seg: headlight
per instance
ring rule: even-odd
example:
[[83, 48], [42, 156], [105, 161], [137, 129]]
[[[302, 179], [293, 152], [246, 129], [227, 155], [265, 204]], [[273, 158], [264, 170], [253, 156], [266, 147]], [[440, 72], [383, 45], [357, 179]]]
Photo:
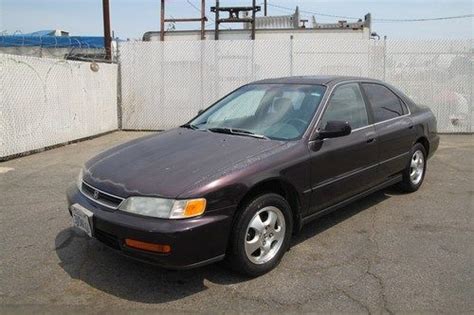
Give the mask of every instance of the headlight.
[[78, 189], [81, 189], [82, 185], [83, 177], [83, 168], [81, 168], [81, 169], [76, 180], [76, 184]]
[[202, 198], [198, 199], [182, 200], [178, 200], [147, 197], [129, 197], [119, 205], [119, 210], [123, 211], [151, 217], [171, 219], [180, 219], [193, 217], [201, 215], [205, 210], [206, 204], [206, 200]]

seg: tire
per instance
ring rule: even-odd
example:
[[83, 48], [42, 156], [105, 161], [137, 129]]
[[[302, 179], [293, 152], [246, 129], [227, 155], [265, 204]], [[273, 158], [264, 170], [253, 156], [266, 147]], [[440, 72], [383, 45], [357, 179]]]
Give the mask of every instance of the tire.
[[421, 143], [416, 143], [413, 147], [410, 153], [410, 159], [407, 166], [403, 172], [403, 179], [398, 185], [399, 189], [405, 192], [414, 192], [418, 190], [422, 184], [426, 173], [427, 156], [425, 147]]
[[231, 268], [236, 271], [247, 276], [254, 277], [259, 276], [268, 272], [276, 267], [289, 247], [292, 233], [293, 222], [291, 209], [287, 201], [280, 195], [273, 193], [268, 193], [257, 197], [247, 203], [239, 213], [235, 221], [231, 235], [229, 250], [226, 256], [227, 261]]

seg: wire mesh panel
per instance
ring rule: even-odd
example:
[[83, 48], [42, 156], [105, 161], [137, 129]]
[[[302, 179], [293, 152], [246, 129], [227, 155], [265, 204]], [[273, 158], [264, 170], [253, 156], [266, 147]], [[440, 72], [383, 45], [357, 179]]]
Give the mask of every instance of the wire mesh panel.
[[472, 40], [458, 41], [445, 40], [427, 41], [381, 41], [354, 39], [333, 39], [301, 40], [281, 39], [283, 40], [201, 41], [130, 42], [120, 44], [119, 54], [121, 65], [123, 129], [168, 129], [184, 123], [218, 99], [239, 86], [260, 79], [296, 75], [312, 75], [331, 74], [369, 77], [384, 80], [395, 85], [412, 97], [416, 102], [430, 107], [437, 116], [440, 132], [473, 132], [473, 92]]
[[309, 40], [293, 40], [293, 71], [292, 75], [324, 75], [329, 74], [334, 75], [369, 76], [369, 61], [371, 41], [365, 40], [332, 40], [324, 39], [319, 41]]
[[437, 117], [439, 131], [446, 132], [473, 132], [473, 97], [472, 93], [473, 79], [473, 41], [466, 40], [462, 41], [450, 40], [410, 41], [394, 40], [387, 42], [385, 56], [385, 80], [400, 88], [417, 103], [429, 106]]
[[89, 63], [0, 54], [0, 158], [73, 140], [94, 135], [116, 129], [118, 125], [117, 114], [117, 65], [100, 64], [97, 72], [92, 71]]
[[122, 128], [127, 129], [164, 129], [177, 125], [169, 123], [179, 117], [185, 116], [192, 112], [197, 112], [196, 108], [199, 107], [202, 91], [200, 86], [201, 74], [200, 59], [201, 55], [200, 48], [200, 42], [194, 42], [184, 47], [176, 47], [172, 45], [165, 46], [158, 42], [150, 43], [132, 43], [121, 47], [121, 53], [123, 57], [121, 66], [122, 98]]
[[289, 41], [204, 41], [182, 42], [132, 42], [121, 44], [119, 50], [121, 66], [122, 98], [122, 128], [127, 129], [168, 129], [184, 123], [196, 115], [200, 109], [204, 109], [223, 96], [242, 85], [259, 79], [290, 75], [291, 51]]

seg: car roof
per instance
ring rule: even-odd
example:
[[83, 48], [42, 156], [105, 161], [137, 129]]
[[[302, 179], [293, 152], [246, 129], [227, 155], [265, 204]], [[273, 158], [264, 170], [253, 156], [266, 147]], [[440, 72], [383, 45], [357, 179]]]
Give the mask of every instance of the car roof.
[[327, 75], [320, 75], [318, 76], [293, 76], [276, 78], [260, 80], [252, 83], [259, 84], [309, 84], [326, 85], [330, 85], [345, 81], [367, 81], [384, 83], [375, 79], [353, 76]]

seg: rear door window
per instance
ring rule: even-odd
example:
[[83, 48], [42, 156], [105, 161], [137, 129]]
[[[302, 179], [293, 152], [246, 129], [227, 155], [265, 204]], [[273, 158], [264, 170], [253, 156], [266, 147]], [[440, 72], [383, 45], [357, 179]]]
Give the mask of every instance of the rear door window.
[[380, 122], [394, 118], [402, 116], [404, 112], [403, 106], [401, 100], [394, 93], [384, 86], [379, 84], [363, 83], [362, 85], [372, 107], [374, 115], [375, 122]]

